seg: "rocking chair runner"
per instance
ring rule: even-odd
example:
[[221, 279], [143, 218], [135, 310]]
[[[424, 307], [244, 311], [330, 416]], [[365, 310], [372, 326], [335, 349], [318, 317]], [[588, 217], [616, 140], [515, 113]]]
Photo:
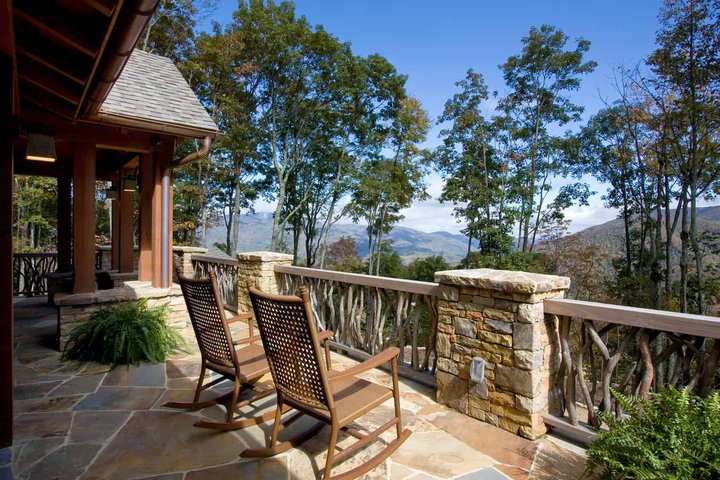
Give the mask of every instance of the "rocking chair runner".
[[[376, 467], [396, 450], [411, 434], [410, 430], [402, 429], [397, 367], [398, 348], [392, 347], [369, 359], [345, 371], [331, 371], [329, 357], [323, 365], [320, 342], [324, 340], [326, 352], [329, 347], [327, 340], [333, 332], [317, 332], [307, 289], [300, 286], [301, 297], [268, 294], [255, 289], [249, 281], [248, 286], [254, 311], [277, 392], [278, 406], [269, 445], [265, 448], [244, 450], [242, 457], [262, 457], [275, 455], [308, 439], [307, 431], [298, 438], [277, 443], [279, 432], [297, 418], [297, 415], [281, 423], [282, 408], [288, 405], [329, 425], [331, 429], [324, 478], [329, 479], [334, 464], [346, 458], [379, 437], [382, 433], [395, 425], [397, 437], [374, 457], [362, 465], [332, 478], [337, 480], [354, 478]], [[354, 420], [370, 411], [390, 398], [394, 399], [395, 417], [368, 435], [348, 426]], [[392, 365], [392, 389], [354, 376], [388, 362]], [[336, 453], [337, 434], [341, 429], [360, 440]]]
[[[243, 314], [227, 319], [218, 290], [216, 276], [212, 271], [207, 279], [191, 279], [176, 273], [182, 290], [201, 354], [201, 369], [193, 401], [189, 402], [166, 402], [165, 407], [196, 410], [215, 405], [230, 396], [230, 401], [227, 405], [227, 416], [225, 422], [215, 422], [201, 421], [193, 424], [198, 427], [225, 430], [231, 430], [244, 428], [261, 423], [273, 418], [274, 410], [270, 411], [261, 416], [237, 421], [233, 421], [234, 414], [238, 409], [270, 395], [274, 392], [274, 388], [259, 388], [253, 384], [269, 371], [263, 348], [259, 343], [260, 337], [253, 334], [253, 314]], [[231, 395], [221, 395], [211, 400], [200, 402], [201, 392], [225, 380], [234, 381], [234, 388]], [[233, 341], [229, 325], [239, 321], [247, 321], [248, 337]], [[252, 389], [256, 394], [251, 398], [238, 403], [239, 395], [243, 389]], [[221, 376], [203, 385], [207, 370], [217, 373]]]

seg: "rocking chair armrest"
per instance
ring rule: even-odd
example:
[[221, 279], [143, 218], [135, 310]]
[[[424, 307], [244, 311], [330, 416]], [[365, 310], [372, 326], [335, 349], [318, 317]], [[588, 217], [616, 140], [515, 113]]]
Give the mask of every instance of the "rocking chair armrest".
[[249, 337], [233, 341], [233, 345], [237, 345], [235, 346], [242, 345], [252, 343], [259, 341], [261, 341], [261, 336], [259, 335], [255, 335]]
[[319, 331], [317, 335], [318, 340], [324, 347], [326, 363], [326, 367], [329, 372], [332, 368], [331, 356], [330, 349], [330, 344], [329, 339], [334, 337], [334, 332], [329, 330]]
[[327, 340], [335, 335], [333, 331], [328, 330], [325, 330], [318, 332], [318, 341], [323, 342]]
[[246, 321], [250, 320], [255, 317], [253, 312], [248, 312], [246, 313], [242, 313], [234, 316], [227, 319], [228, 324], [230, 324], [236, 322], [245, 320]]
[[354, 366], [343, 371], [332, 372], [329, 377], [330, 381], [345, 377], [358, 375], [388, 362], [395, 361], [400, 352], [399, 347], [389, 347], [378, 354]]

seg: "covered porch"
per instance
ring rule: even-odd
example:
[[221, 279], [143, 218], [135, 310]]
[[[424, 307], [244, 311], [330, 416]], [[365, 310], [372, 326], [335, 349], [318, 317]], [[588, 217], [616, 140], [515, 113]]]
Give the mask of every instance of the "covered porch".
[[[231, 432], [214, 432], [192, 426], [199, 419], [219, 420], [225, 411], [219, 406], [191, 413], [161, 407], [164, 401], [186, 399], [192, 395], [200, 364], [191, 329], [183, 331], [193, 351], [170, 358], [166, 364], [143, 364], [139, 367], [110, 369], [98, 364], [80, 365], [60, 362], [59, 353], [48, 345], [56, 319], [55, 312], [41, 298], [17, 299], [15, 306], [17, 350], [15, 356], [16, 395], [15, 442], [12, 448], [0, 450], [0, 478], [35, 478], [160, 478], [164, 479], [261, 478], [316, 478], [322, 467], [329, 431], [327, 427], [312, 440], [275, 458], [261, 460], [241, 459], [237, 456], [243, 449], [263, 445], [270, 431], [270, 424]], [[403, 379], [401, 393], [404, 422], [414, 433], [398, 452], [365, 478], [412, 479], [452, 478], [465, 479], [542, 479], [577, 478], [583, 470], [585, 461], [583, 451], [552, 436], [530, 441], [436, 403], [434, 388]], [[388, 405], [379, 410], [377, 415], [360, 418], [359, 427], [373, 427], [386, 420], [384, 413], [391, 415], [392, 407]], [[351, 468], [372, 452], [363, 451], [339, 468], [339, 472]], [[367, 378], [380, 383], [390, 382], [389, 375], [375, 370]], [[355, 362], [345, 357], [334, 354], [333, 363], [346, 368]], [[271, 396], [266, 405], [271, 408], [275, 401]]]
[[[159, 0], [53, 2], [1, 0], [0, 11], [0, 200], [5, 207], [0, 212], [0, 268], [4, 273], [0, 282], [0, 448], [13, 444], [13, 369], [14, 348], [13, 271], [13, 188], [15, 175], [37, 175], [57, 178], [57, 272], [71, 280], [66, 304], [96, 303], [96, 190], [98, 181], [112, 182], [113, 200], [112, 269], [124, 275], [133, 275], [150, 289], [169, 289], [172, 285], [172, 169], [206, 156], [214, 139], [219, 135], [218, 129], [170, 59], [133, 50], [137, 40], [156, 8]], [[198, 138], [197, 151], [176, 159], [176, 145], [187, 138]], [[136, 274], [133, 259], [135, 246], [139, 251]]]

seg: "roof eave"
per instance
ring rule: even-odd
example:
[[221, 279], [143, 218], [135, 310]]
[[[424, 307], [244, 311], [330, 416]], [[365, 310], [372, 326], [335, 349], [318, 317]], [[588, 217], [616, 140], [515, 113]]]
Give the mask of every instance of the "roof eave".
[[112, 33], [101, 53], [102, 59], [90, 81], [89, 87], [80, 103], [79, 109], [85, 114], [80, 116], [91, 116], [97, 112], [117, 79], [120, 75], [131, 54], [140, 35], [158, 6], [160, 0], [135, 0], [124, 4], [117, 22], [117, 28]]
[[171, 123], [158, 121], [147, 119], [114, 114], [99, 111], [87, 119], [92, 122], [116, 126], [127, 127], [155, 133], [194, 138], [200, 139], [209, 136], [214, 139], [219, 139], [225, 136], [222, 131]]

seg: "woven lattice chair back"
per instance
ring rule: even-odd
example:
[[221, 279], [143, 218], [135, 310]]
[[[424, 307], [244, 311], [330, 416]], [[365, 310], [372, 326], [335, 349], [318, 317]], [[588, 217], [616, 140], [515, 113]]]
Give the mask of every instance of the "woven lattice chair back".
[[178, 278], [185, 300], [191, 321], [202, 356], [208, 361], [226, 367], [235, 368], [237, 364], [235, 349], [232, 343], [232, 339], [225, 314], [221, 307], [222, 303], [217, 286], [216, 275], [212, 271], [207, 279], [191, 279], [178, 274]]
[[304, 298], [299, 297], [268, 294], [249, 287], [251, 301], [271, 372], [277, 389], [288, 398], [305, 405], [323, 409], [329, 409], [326, 374], [321, 361], [321, 354], [317, 339], [317, 333], [312, 320], [306, 288], [300, 287]]

